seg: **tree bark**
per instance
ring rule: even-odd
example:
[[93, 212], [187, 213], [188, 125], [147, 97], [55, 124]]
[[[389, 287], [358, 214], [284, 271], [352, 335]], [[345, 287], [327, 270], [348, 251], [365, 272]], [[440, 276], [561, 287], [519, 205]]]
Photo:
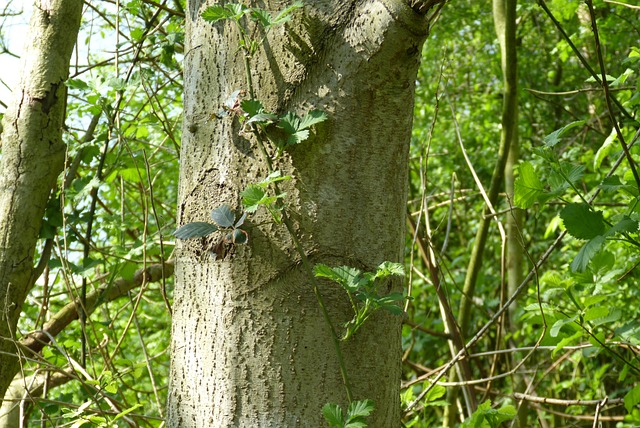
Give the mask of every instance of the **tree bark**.
[[[304, 113], [314, 107], [324, 110], [330, 118], [318, 126], [313, 137], [283, 154], [273, 166], [295, 178], [283, 184], [289, 212], [307, 257], [314, 263], [351, 266], [370, 271], [383, 261], [403, 261], [408, 154], [411, 132], [414, 86], [422, 44], [428, 32], [428, 19], [401, 0], [337, 1], [308, 2], [292, 21], [270, 33], [251, 62], [257, 98], [271, 111]], [[226, 258], [214, 260], [207, 250], [207, 239], [186, 240], [177, 249], [171, 367], [167, 423], [168, 427], [231, 426], [287, 427], [324, 425], [321, 409], [327, 403], [348, 404], [331, 335], [312, 289], [310, 276], [286, 229], [261, 211], [249, 218], [250, 245], [236, 247]], [[189, 2], [186, 29], [184, 125], [178, 214], [180, 223], [208, 220], [211, 210], [225, 203], [241, 211], [240, 193], [248, 183], [258, 182], [268, 174], [255, 141], [239, 136], [239, 125], [231, 117], [207, 120], [234, 90], [245, 89], [243, 61], [239, 53], [237, 34], [229, 23], [219, 22], [212, 26], [198, 16], [208, 4]], [[400, 425], [399, 386], [401, 370], [401, 317], [377, 312], [355, 336], [341, 346], [355, 399], [374, 399], [376, 410], [368, 422], [375, 428]], [[338, 328], [352, 316], [346, 294], [337, 286], [322, 283], [321, 289], [333, 324]], [[282, 2], [266, 1], [260, 6], [271, 11], [281, 10]], [[398, 280], [388, 283], [386, 292], [402, 288]]]
[[37, 0], [34, 6], [23, 59], [20, 85], [5, 115], [2, 137], [2, 158], [0, 162], [0, 397], [4, 396], [6, 390], [18, 369], [18, 361], [15, 342], [17, 321], [28, 292], [36, 280], [33, 260], [38, 237], [48, 198], [64, 165], [65, 146], [62, 140], [62, 127], [65, 115], [66, 93], [65, 81], [68, 75], [69, 63], [78, 32], [83, 3], [79, 0]]

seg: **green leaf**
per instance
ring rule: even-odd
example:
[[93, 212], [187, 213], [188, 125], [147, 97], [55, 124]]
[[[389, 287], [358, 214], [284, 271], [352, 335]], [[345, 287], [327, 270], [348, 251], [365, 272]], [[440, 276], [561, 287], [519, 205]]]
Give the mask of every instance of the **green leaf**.
[[249, 10], [246, 6], [237, 4], [228, 4], [224, 6], [218, 5], [209, 7], [202, 12], [201, 17], [208, 22], [213, 23], [222, 20], [227, 19], [231, 19], [237, 21]]
[[328, 403], [323, 406], [322, 411], [323, 415], [329, 426], [334, 427], [343, 427], [343, 412], [340, 406], [334, 404]]
[[609, 313], [609, 308], [605, 306], [595, 306], [586, 310], [584, 316], [584, 321], [591, 321], [595, 319], [606, 317]]
[[435, 385], [432, 389], [428, 391], [424, 398], [424, 402], [427, 403], [434, 401], [442, 397], [446, 394], [446, 389], [444, 386], [440, 385]]
[[263, 28], [267, 29], [272, 26], [273, 19], [270, 13], [262, 9], [258, 8], [251, 9], [251, 19], [255, 21], [260, 24]]
[[264, 111], [264, 107], [260, 101], [254, 99], [245, 100], [241, 101], [240, 105], [243, 111], [244, 111], [251, 117], [263, 112]]
[[632, 412], [633, 408], [640, 402], [640, 385], [637, 385], [625, 395], [624, 400], [624, 404], [625, 408], [628, 412]]
[[371, 400], [364, 400], [360, 401], [352, 401], [348, 408], [344, 428], [355, 428], [366, 427], [367, 425], [364, 419], [371, 414], [374, 410], [374, 402]]
[[565, 318], [557, 320], [553, 325], [550, 330], [550, 336], [553, 337], [557, 337], [562, 327], [573, 322], [577, 319], [578, 315], [574, 315], [573, 317], [569, 318]]
[[246, 218], [248, 213], [245, 211], [238, 220], [235, 224], [234, 227], [237, 228], [241, 226], [244, 222]]
[[594, 326], [598, 326], [615, 322], [621, 319], [622, 315], [622, 311], [619, 309], [614, 309], [611, 311], [605, 316], [591, 320], [591, 322]]
[[176, 238], [183, 240], [196, 237], [200, 237], [208, 235], [218, 230], [217, 226], [213, 224], [205, 222], [193, 222], [184, 225], [180, 227], [173, 233]]
[[289, 175], [283, 176], [282, 175], [281, 171], [277, 170], [269, 174], [269, 176], [257, 184], [260, 186], [264, 188], [265, 188], [272, 183], [289, 180], [293, 177]]
[[301, 118], [298, 130], [299, 129], [302, 130], [303, 129], [307, 129], [316, 124], [324, 121], [327, 119], [327, 115], [323, 111], [319, 110], [311, 110], [305, 116]]
[[591, 239], [605, 232], [605, 226], [602, 211], [593, 211], [586, 203], [573, 203], [568, 205], [559, 213], [569, 234], [578, 239]]
[[211, 214], [211, 217], [216, 224], [222, 228], [226, 228], [233, 227], [235, 219], [235, 215], [229, 206], [225, 204], [213, 210]]
[[530, 162], [522, 162], [518, 169], [519, 174], [514, 183], [514, 203], [517, 207], [525, 209], [532, 207], [539, 198], [545, 194], [545, 189], [543, 184], [538, 177], [533, 166]]
[[617, 132], [613, 128], [609, 135], [605, 140], [594, 156], [593, 167], [595, 171], [599, 170], [604, 160], [611, 152], [615, 147], [614, 143], [617, 139]]
[[388, 261], [386, 261], [379, 265], [376, 271], [374, 279], [384, 279], [392, 275], [399, 276], [404, 276], [404, 268], [402, 264]]
[[266, 113], [259, 113], [252, 116], [251, 116], [249, 120], [248, 119], [247, 124], [254, 123], [261, 125], [267, 125], [275, 122], [278, 118], [278, 116], [274, 114]]
[[576, 256], [570, 265], [572, 272], [584, 272], [586, 269], [590, 261], [598, 252], [601, 248], [606, 239], [602, 236], [597, 236], [586, 243], [585, 243]]
[[568, 131], [574, 128], [582, 126], [586, 123], [585, 120], [575, 121], [555, 131], [543, 138], [546, 146], [551, 147], [555, 146]]
[[251, 184], [240, 194], [243, 198], [243, 203], [246, 212], [250, 213], [254, 212], [262, 205], [268, 206], [272, 204], [280, 197], [285, 195], [273, 196], [268, 196], [265, 190], [259, 185]]
[[248, 236], [247, 232], [241, 229], [234, 229], [232, 237], [232, 240], [234, 244], [246, 244], [248, 241]]
[[287, 22], [291, 19], [291, 13], [298, 9], [303, 7], [303, 2], [297, 1], [288, 7], [284, 9], [272, 20], [271, 25], [273, 26], [277, 25], [281, 25]]
[[605, 236], [609, 236], [613, 235], [617, 233], [635, 233], [638, 229], [638, 222], [625, 215], [616, 223], [616, 224], [606, 231]]
[[338, 283], [349, 292], [354, 292], [366, 284], [366, 280], [361, 276], [362, 272], [358, 269], [346, 266], [340, 266], [333, 268], [323, 264], [316, 264], [314, 267], [314, 275], [319, 278], [325, 278]]

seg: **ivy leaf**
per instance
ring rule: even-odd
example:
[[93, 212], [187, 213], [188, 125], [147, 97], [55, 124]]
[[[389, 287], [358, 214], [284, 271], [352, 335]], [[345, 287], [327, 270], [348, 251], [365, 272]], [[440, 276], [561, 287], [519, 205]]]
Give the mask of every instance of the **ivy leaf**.
[[595, 237], [586, 243], [580, 250], [570, 265], [572, 272], [584, 272], [592, 258], [596, 255], [601, 248], [605, 240], [604, 237], [599, 235]]
[[525, 209], [531, 207], [541, 196], [545, 194], [545, 189], [543, 184], [538, 177], [533, 166], [530, 162], [522, 162], [518, 168], [519, 174], [514, 184], [514, 203], [517, 207]]
[[343, 427], [343, 412], [341, 406], [334, 404], [328, 403], [323, 406], [322, 411], [324, 417], [330, 427]]
[[593, 211], [586, 203], [572, 203], [564, 207], [560, 214], [564, 224], [569, 234], [578, 239], [591, 239], [604, 233], [605, 229], [605, 225], [602, 212], [600, 211]]
[[548, 135], [543, 139], [547, 147], [551, 147], [555, 146], [568, 131], [574, 128], [585, 125], [585, 120], [576, 121], [569, 124], [555, 131]]
[[173, 233], [176, 238], [184, 240], [195, 237], [200, 237], [208, 235], [218, 230], [218, 228], [216, 225], [206, 222], [193, 222], [184, 225], [180, 227]]
[[298, 130], [307, 129], [316, 124], [325, 121], [327, 117], [326, 113], [320, 110], [310, 110], [305, 116], [300, 119]]
[[223, 228], [229, 228], [234, 226], [235, 215], [232, 211], [229, 206], [225, 204], [213, 210], [211, 214], [211, 217], [215, 223], [219, 226]]

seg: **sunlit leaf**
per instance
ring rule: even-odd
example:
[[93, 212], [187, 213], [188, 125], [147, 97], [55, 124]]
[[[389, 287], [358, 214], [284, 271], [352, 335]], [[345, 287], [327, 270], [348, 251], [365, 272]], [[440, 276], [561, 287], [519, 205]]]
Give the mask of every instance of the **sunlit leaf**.
[[514, 204], [519, 207], [524, 209], [529, 208], [537, 202], [540, 196], [544, 195], [545, 191], [544, 185], [538, 177], [533, 166], [530, 162], [523, 162], [518, 169], [519, 174], [514, 183], [515, 188], [514, 193]]
[[299, 128], [297, 129], [306, 129], [316, 124], [324, 121], [327, 119], [327, 115], [323, 111], [319, 110], [310, 110], [305, 116], [300, 119]]

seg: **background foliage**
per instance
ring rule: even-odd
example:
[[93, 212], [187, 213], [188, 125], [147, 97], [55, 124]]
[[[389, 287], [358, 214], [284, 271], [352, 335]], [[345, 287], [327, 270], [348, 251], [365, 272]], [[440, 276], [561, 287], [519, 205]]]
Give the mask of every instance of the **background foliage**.
[[[505, 223], [514, 205], [526, 209], [517, 235], [525, 251], [523, 273], [537, 266], [515, 308], [500, 319], [469, 350], [469, 364], [481, 406], [471, 419], [449, 375], [430, 388], [431, 381], [452, 358], [436, 286], [441, 286], [449, 306], [457, 313], [470, 252], [485, 204], [462, 155], [465, 150], [481, 182], [488, 187], [496, 158], [501, 126], [502, 86], [499, 52], [490, 3], [459, 0], [446, 5], [426, 44], [417, 87], [411, 163], [409, 216], [418, 231], [407, 235], [406, 281], [411, 293], [404, 330], [403, 422], [406, 426], [430, 427], [442, 425], [446, 412], [454, 412], [451, 425], [494, 426], [510, 424], [519, 409], [521, 426], [595, 426], [630, 427], [640, 425], [640, 327], [638, 214], [639, 183], [627, 158], [616, 166], [624, 140], [633, 159], [638, 159], [636, 111], [640, 102], [637, 81], [640, 41], [639, 9], [614, 2], [593, 2], [600, 48], [595, 42], [588, 2], [551, 0], [546, 5], [557, 20], [556, 26], [540, 2], [521, 2], [518, 8], [519, 126], [521, 160], [514, 198], [501, 197], [475, 293], [468, 340], [497, 313], [508, 297], [503, 260], [504, 242], [495, 224]], [[25, 409], [30, 425], [161, 426], [166, 397], [172, 285], [170, 262], [158, 275], [141, 275], [140, 270], [170, 261], [174, 238], [181, 127], [181, 55], [183, 47], [184, 1], [133, 0], [126, 2], [87, 2], [83, 19], [83, 38], [70, 75], [67, 127], [68, 171], [49, 203], [38, 259], [50, 256], [43, 275], [22, 311], [21, 334], [39, 330], [79, 294], [84, 281], [90, 293], [129, 284], [118, 300], [104, 297], [83, 328], [80, 322], [70, 322], [38, 359], [31, 359], [23, 370], [25, 377], [50, 372], [46, 385]], [[0, 28], [2, 57], [20, 55], [4, 40], [22, 6], [14, 1], [4, 9]], [[579, 59], [577, 53], [600, 75], [599, 52], [607, 75], [610, 93], [622, 107], [610, 106], [602, 87]], [[420, 241], [433, 251], [439, 272], [434, 277], [419, 247]], [[614, 132], [612, 112], [620, 132]]]

